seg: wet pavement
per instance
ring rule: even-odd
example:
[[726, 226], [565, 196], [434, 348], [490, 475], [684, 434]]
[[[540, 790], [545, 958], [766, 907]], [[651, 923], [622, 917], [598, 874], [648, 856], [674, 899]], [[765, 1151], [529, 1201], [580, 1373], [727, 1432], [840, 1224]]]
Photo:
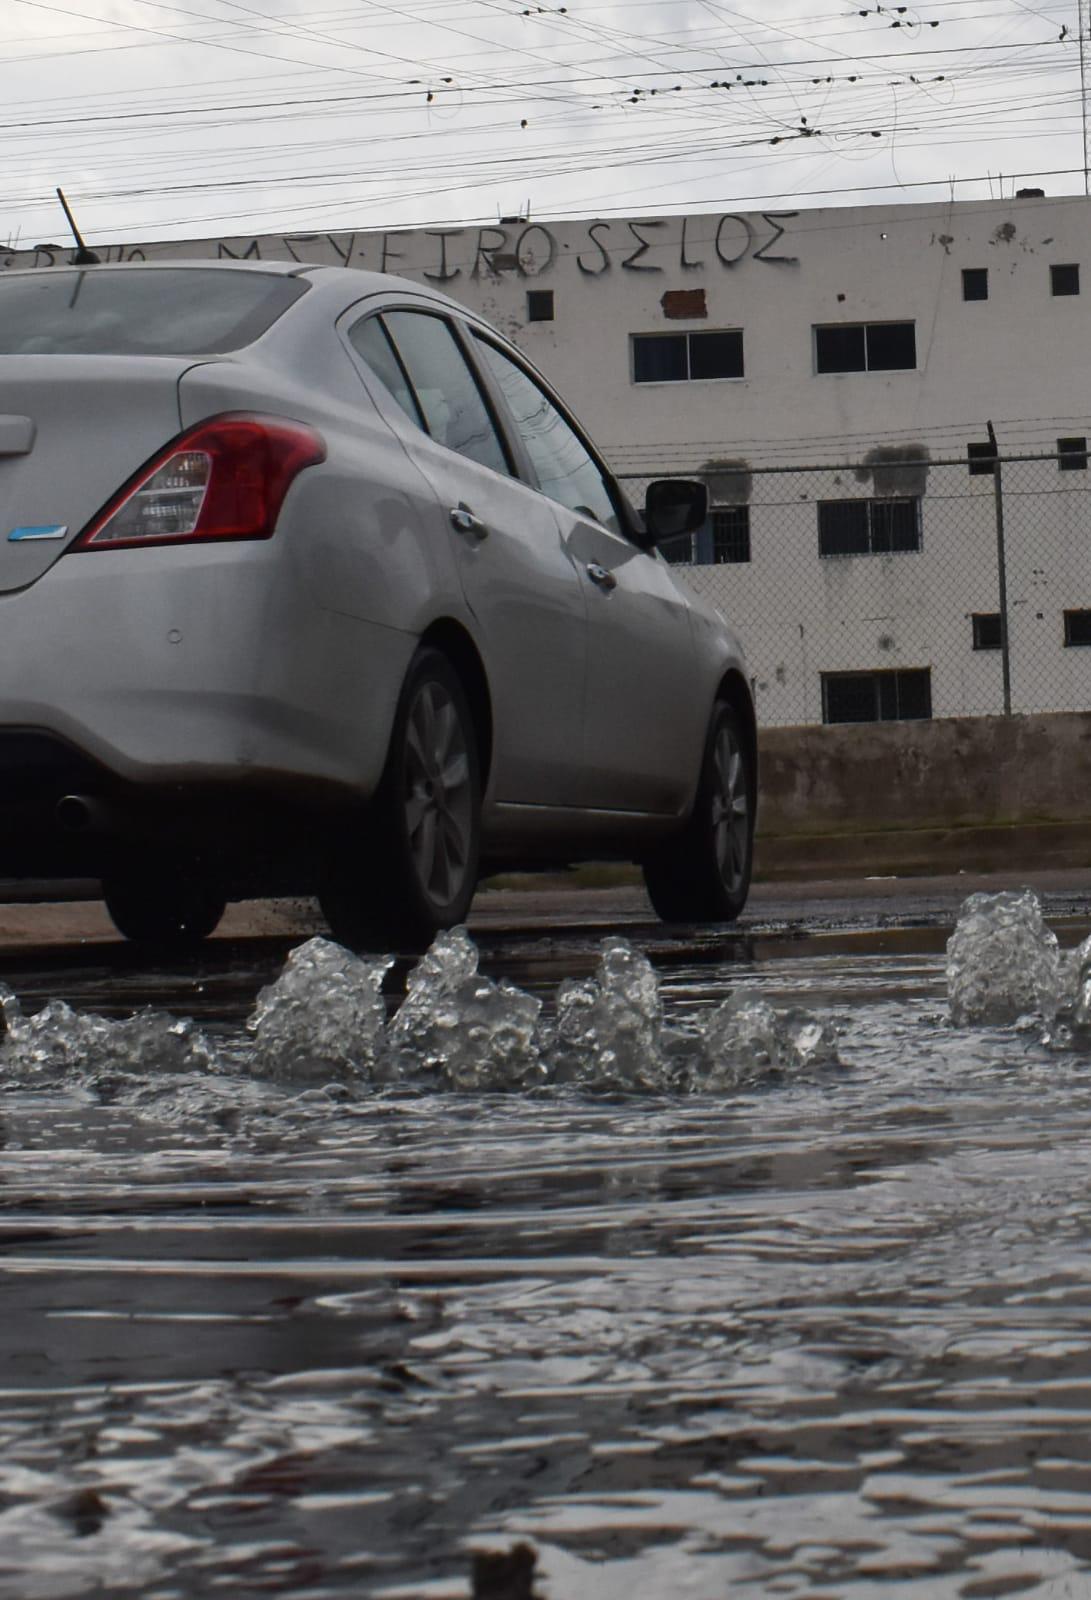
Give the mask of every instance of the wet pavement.
[[[845, 1598], [1091, 1597], [1091, 1049], [1036, 1020], [950, 1022], [943, 950], [966, 893], [995, 879], [760, 888], [738, 929], [678, 933], [651, 922], [636, 890], [480, 897], [472, 923], [481, 973], [419, 987], [416, 1017], [394, 1033], [411, 962], [276, 991], [264, 1023], [245, 1029], [257, 995], [311, 931], [304, 906], [252, 908], [195, 963], [148, 964], [112, 939], [96, 905], [8, 908], [0, 917], [0, 975], [17, 995], [0, 1069], [0, 1595], [11, 1600], [80, 1596], [331, 1596], [617, 1600], [634, 1596]], [[1090, 876], [1031, 877], [1064, 948], [1087, 935]], [[453, 1088], [480, 1056], [492, 1087]], [[629, 945], [610, 970], [602, 942], [621, 934]]]

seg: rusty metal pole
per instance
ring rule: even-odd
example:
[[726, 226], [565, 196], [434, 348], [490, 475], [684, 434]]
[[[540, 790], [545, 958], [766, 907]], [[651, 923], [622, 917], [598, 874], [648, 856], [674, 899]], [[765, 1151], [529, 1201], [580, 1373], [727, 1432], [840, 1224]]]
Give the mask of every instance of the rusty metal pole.
[[997, 561], [1003, 689], [1003, 712], [1007, 717], [1011, 714], [1010, 642], [1008, 620], [1004, 515], [1001, 465], [993, 422], [989, 421], [987, 425], [989, 440], [993, 450], [994, 501], [997, 544]]

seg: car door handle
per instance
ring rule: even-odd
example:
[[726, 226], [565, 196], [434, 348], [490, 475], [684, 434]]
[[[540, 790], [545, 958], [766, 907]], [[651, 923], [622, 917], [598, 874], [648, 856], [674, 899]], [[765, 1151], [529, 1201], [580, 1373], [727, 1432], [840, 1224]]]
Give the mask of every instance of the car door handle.
[[452, 526], [460, 533], [471, 536], [479, 541], [485, 539], [488, 535], [488, 527], [465, 504], [461, 503], [457, 506], [450, 509], [449, 515]]
[[613, 573], [599, 564], [593, 562], [586, 565], [586, 570], [588, 575], [597, 586], [608, 592], [616, 588], [617, 580]]

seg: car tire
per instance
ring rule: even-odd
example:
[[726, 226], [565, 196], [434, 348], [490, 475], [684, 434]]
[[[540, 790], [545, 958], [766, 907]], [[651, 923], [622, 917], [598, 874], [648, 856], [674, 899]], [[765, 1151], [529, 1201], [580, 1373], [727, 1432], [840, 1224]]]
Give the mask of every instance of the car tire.
[[216, 929], [226, 909], [226, 896], [215, 886], [195, 873], [150, 862], [143, 868], [132, 866], [119, 870], [103, 880], [103, 895], [109, 915], [120, 933], [131, 942], [178, 950], [196, 948]]
[[644, 864], [645, 884], [654, 909], [667, 922], [733, 922], [744, 908], [749, 891], [752, 866], [756, 786], [753, 760], [737, 712], [726, 702], [718, 701], [711, 717], [694, 808], [684, 830], [663, 844]]
[[476, 889], [480, 838], [480, 781], [477, 736], [469, 704], [457, 673], [442, 651], [424, 646], [411, 661], [396, 710], [384, 775], [370, 808], [340, 835], [318, 898], [334, 938], [354, 948], [425, 949], [438, 931], [464, 922]]

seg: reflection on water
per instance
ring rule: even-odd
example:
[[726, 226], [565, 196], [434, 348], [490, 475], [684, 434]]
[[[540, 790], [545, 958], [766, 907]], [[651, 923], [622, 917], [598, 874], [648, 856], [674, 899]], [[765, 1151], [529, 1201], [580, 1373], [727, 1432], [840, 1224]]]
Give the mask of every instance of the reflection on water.
[[[1091, 1054], [1052, 1051], [1027, 1024], [951, 1027], [941, 960], [909, 955], [668, 971], [658, 993], [657, 1049], [690, 1054], [732, 987], [779, 1019], [801, 1002], [835, 1030], [841, 1070], [802, 1071], [679, 1093], [601, 1094], [567, 1081], [522, 1091], [460, 1093], [436, 1082], [315, 1081], [253, 1071], [252, 1037], [211, 1018], [203, 1035], [216, 1067], [177, 1054], [200, 1047], [184, 1026], [155, 1072], [86, 1058], [12, 1076], [0, 1104], [0, 1595], [7, 1597], [404, 1596], [469, 1600], [474, 1553], [530, 1546], [542, 1600], [781, 1596], [796, 1600], [1091, 1596], [1091, 1139]], [[528, 1594], [526, 1567], [504, 1593]]]

